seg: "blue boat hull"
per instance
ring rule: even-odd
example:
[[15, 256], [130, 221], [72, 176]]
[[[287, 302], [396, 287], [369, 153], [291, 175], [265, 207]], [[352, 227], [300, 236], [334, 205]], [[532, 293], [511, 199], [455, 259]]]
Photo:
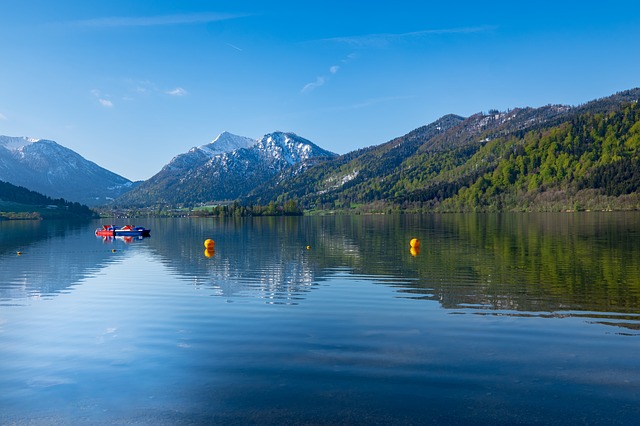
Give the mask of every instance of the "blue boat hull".
[[115, 232], [115, 236], [149, 236], [150, 234], [150, 229], [148, 229], [140, 227], [136, 227], [136, 228], [129, 230], [116, 229]]

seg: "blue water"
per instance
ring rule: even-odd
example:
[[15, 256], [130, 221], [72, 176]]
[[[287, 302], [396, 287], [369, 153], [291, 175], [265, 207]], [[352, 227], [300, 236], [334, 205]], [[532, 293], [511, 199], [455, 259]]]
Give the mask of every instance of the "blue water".
[[[204, 219], [147, 219], [134, 223], [152, 228], [151, 238], [130, 241], [97, 239], [92, 232], [101, 222], [75, 225], [0, 222], [0, 424], [621, 424], [637, 424], [640, 403], [640, 214], [586, 214], [580, 215], [428, 216], [261, 218], [242, 220]], [[422, 242], [420, 253], [410, 253], [408, 241], [417, 236]], [[215, 253], [205, 253], [203, 243], [207, 237], [216, 240]]]

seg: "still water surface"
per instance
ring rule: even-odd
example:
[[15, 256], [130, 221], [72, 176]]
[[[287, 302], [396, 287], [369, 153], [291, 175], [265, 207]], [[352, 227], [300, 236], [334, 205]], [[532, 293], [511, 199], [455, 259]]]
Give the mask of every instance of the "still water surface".
[[[152, 228], [151, 238], [129, 241], [96, 239], [92, 231], [102, 223], [0, 222], [0, 424], [605, 424], [634, 425], [640, 417], [640, 213], [585, 213], [581, 214], [453, 215], [220, 219], [152, 219], [134, 224]], [[422, 241], [420, 253], [410, 253], [408, 241], [415, 236]], [[216, 240], [215, 253], [206, 255], [203, 242], [207, 237]]]

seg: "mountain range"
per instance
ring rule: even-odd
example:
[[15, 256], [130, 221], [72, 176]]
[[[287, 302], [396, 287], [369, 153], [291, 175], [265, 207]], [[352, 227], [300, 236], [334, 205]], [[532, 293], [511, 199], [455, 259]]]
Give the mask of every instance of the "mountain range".
[[294, 170], [298, 173], [312, 165], [319, 159], [336, 157], [336, 154], [323, 149], [309, 141], [292, 133], [276, 132], [268, 134], [257, 140], [254, 140], [224, 132], [209, 144], [193, 148], [186, 153], [176, 156], [154, 176], [117, 200], [119, 206], [135, 207], [166, 205], [192, 205], [214, 201], [232, 201], [244, 196], [264, 182], [269, 181], [285, 170], [290, 173]]
[[103, 205], [135, 187], [134, 183], [127, 179], [103, 168], [92, 162], [87, 160], [75, 152], [51, 140], [19, 137], [0, 136], [0, 180], [35, 191], [53, 198], [61, 198], [91, 206]]
[[636, 88], [578, 106], [550, 105], [537, 108], [517, 108], [505, 111], [492, 110], [466, 117], [450, 114], [385, 143], [364, 148], [342, 155], [336, 155], [293, 133], [273, 132], [256, 140], [224, 132], [210, 143], [196, 147], [175, 157], [154, 176], [138, 185], [100, 167], [52, 141], [22, 138], [0, 137], [0, 179], [54, 196], [95, 205], [114, 199], [109, 205], [117, 207], [155, 207], [191, 206], [239, 201], [244, 204], [284, 203], [294, 199], [305, 209], [354, 209], [361, 211], [404, 209], [454, 211], [483, 210], [552, 210], [572, 208], [639, 208], [638, 187], [640, 180], [640, 89]]

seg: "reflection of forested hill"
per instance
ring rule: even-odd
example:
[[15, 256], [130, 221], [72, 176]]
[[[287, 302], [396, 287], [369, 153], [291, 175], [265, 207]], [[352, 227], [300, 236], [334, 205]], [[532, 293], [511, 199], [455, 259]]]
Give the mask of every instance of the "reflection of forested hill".
[[454, 278], [464, 270], [473, 278], [474, 286], [463, 293], [442, 302], [447, 306], [454, 307], [463, 303], [477, 304], [497, 309], [535, 311], [584, 310], [588, 311], [640, 313], [640, 216], [636, 213], [585, 213], [579, 214], [452, 215], [438, 216], [437, 226], [456, 234], [458, 240], [467, 243], [458, 251], [454, 264], [446, 254], [429, 253], [433, 261], [449, 266], [441, 272]]
[[[444, 307], [453, 308], [467, 306], [509, 310], [550, 312], [564, 310], [610, 311], [640, 313], [640, 215], [633, 213], [538, 214], [488, 214], [401, 216], [340, 217], [335, 219], [335, 227], [326, 227], [327, 250], [337, 253], [341, 248], [345, 250], [341, 262], [361, 274], [417, 278], [405, 292], [440, 301]], [[421, 253], [415, 258], [409, 252], [408, 240], [414, 235], [422, 239]], [[349, 249], [343, 242], [349, 239]]]

